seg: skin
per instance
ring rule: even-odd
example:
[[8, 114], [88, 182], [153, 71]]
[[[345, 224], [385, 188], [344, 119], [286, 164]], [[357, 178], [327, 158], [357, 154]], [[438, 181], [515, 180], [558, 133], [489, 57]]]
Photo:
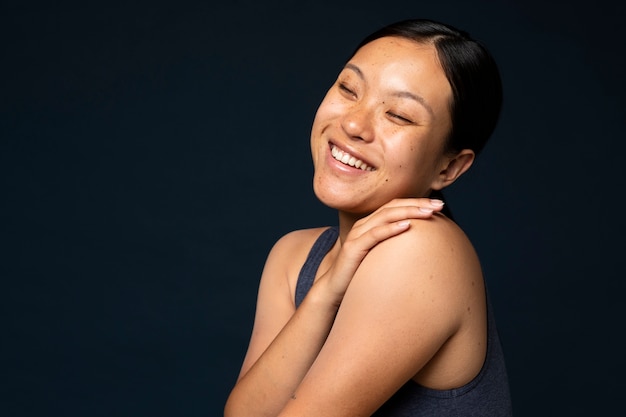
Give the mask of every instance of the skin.
[[[321, 202], [338, 210], [340, 238], [321, 263], [313, 286], [297, 311], [293, 302], [298, 272], [322, 228], [295, 231], [281, 238], [270, 252], [260, 282], [254, 328], [240, 376], [225, 405], [225, 416], [369, 416], [408, 380], [439, 390], [463, 386], [478, 374], [484, 360], [486, 345], [486, 316], [483, 280], [479, 261], [467, 237], [455, 223], [438, 213], [442, 205], [425, 197], [433, 190], [449, 186], [472, 165], [474, 154], [470, 149], [451, 154], [444, 151], [444, 139], [451, 126], [449, 108], [452, 93], [433, 46], [400, 38], [381, 38], [362, 47], [346, 65], [320, 105], [312, 127], [311, 146], [315, 170], [314, 189]], [[366, 163], [371, 169], [363, 170], [345, 165], [331, 156], [333, 145]]]

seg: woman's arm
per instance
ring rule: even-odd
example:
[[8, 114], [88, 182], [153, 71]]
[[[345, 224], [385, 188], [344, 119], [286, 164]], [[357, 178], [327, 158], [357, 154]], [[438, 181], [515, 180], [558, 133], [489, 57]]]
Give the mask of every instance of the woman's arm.
[[[466, 324], [481, 304], [482, 278], [479, 265], [472, 248], [445, 218], [437, 218], [432, 220], [412, 222], [410, 231], [383, 242], [370, 251], [356, 273], [346, 293], [331, 330], [321, 350], [291, 399], [280, 413], [280, 417], [294, 416], [303, 417], [323, 416], [344, 417], [369, 416], [404, 384], [418, 374], [447, 343], [469, 329]], [[463, 367], [467, 361], [461, 361], [446, 381], [455, 384], [455, 372]], [[465, 348], [451, 355], [471, 355]], [[479, 349], [479, 343], [467, 349]]]
[[[290, 399], [316, 359], [325, 342], [352, 276], [369, 250], [379, 243], [408, 229], [408, 223], [405, 219], [430, 217], [432, 210], [438, 211], [441, 205], [429, 205], [428, 200], [407, 200], [400, 203], [394, 202], [355, 224], [329, 271], [315, 283], [299, 308], [293, 313], [292, 295], [286, 283], [285, 271], [290, 259], [286, 259], [292, 251], [287, 249], [297, 240], [297, 235], [289, 235], [279, 241], [270, 254], [261, 281], [253, 334], [239, 380], [230, 395], [225, 408], [225, 417], [277, 416]], [[417, 202], [428, 210], [420, 210]]]

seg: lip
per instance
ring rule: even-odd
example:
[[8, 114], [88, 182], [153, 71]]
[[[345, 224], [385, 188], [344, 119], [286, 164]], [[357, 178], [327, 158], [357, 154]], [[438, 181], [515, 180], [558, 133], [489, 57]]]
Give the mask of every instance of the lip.
[[[351, 172], [364, 173], [376, 171], [376, 167], [368, 160], [361, 155], [361, 154], [350, 147], [344, 146], [331, 141], [328, 141], [328, 158], [330, 158], [330, 162], [341, 170], [345, 172]], [[335, 159], [332, 155], [333, 146], [340, 150], [361, 161], [367, 165], [371, 170], [366, 170], [345, 164]]]

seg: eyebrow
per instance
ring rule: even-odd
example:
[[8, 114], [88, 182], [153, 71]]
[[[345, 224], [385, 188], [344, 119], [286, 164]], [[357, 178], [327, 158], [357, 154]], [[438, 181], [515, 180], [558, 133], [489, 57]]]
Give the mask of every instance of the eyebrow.
[[[432, 116], [434, 116], [434, 112], [426, 100], [421, 96], [408, 91], [401, 90], [395, 91], [391, 95], [402, 98], [408, 98], [416, 101], [422, 105]], [[363, 80], [365, 79], [363, 73], [359, 67], [351, 63], [347, 63], [344, 68], [350, 69], [353, 71]]]

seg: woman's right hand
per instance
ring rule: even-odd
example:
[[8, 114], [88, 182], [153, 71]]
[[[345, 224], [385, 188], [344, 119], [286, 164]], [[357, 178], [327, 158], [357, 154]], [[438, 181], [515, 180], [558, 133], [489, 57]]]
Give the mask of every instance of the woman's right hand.
[[341, 245], [340, 250], [332, 265], [326, 273], [320, 277], [319, 282], [327, 286], [325, 292], [330, 297], [330, 301], [338, 308], [355, 273], [368, 252], [380, 242], [402, 233], [410, 228], [410, 219], [425, 219], [431, 217], [433, 213], [441, 211], [444, 205], [441, 200], [424, 198], [407, 198], [405, 199], [396, 199], [382, 206], [371, 214], [356, 221], [352, 228]]

